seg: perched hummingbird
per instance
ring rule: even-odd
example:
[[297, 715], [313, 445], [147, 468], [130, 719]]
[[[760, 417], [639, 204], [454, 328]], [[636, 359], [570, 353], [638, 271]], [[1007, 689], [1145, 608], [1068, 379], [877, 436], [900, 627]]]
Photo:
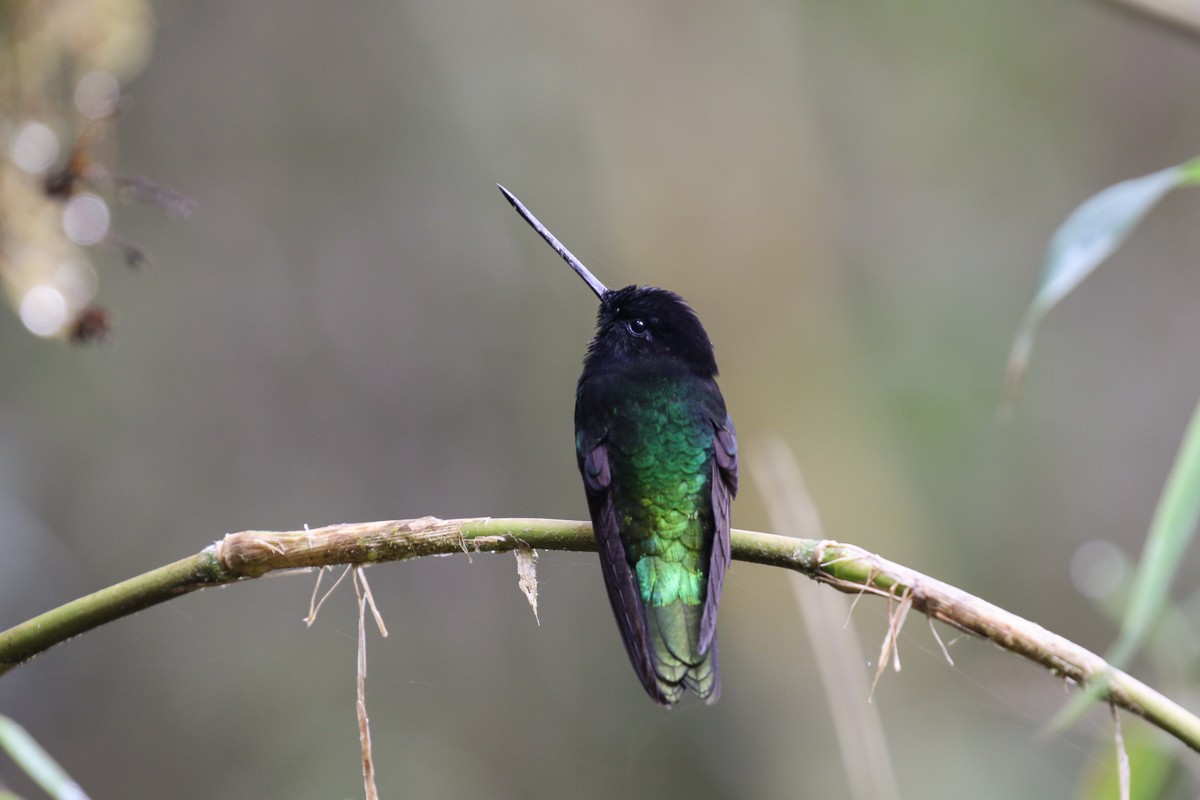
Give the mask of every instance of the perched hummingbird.
[[604, 287], [503, 185], [498, 187], [515, 209], [583, 279], [600, 299], [596, 333], [589, 343], [576, 393], [575, 434], [577, 461], [583, 480], [607, 591], [628, 655], [646, 691], [655, 701], [668, 706], [678, 701], [687, 687], [712, 704], [720, 692], [716, 622], [724, 575], [730, 559], [730, 505], [737, 488], [737, 447], [735, 430], [715, 380], [717, 369], [711, 341], [693, 309], [678, 295], [662, 289], [633, 285], [615, 291]]

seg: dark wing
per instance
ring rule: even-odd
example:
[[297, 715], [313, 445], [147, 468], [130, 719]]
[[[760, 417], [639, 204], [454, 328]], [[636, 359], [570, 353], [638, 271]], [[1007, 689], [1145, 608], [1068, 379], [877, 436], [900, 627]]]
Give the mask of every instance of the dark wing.
[[721, 424], [714, 422], [713, 461], [711, 487], [714, 533], [709, 567], [707, 592], [700, 629], [699, 652], [706, 653], [715, 640], [717, 615], [725, 572], [730, 560], [730, 509], [732, 497], [736, 495], [738, 482], [737, 439], [732, 421], [727, 414]]
[[589, 444], [580, 441], [577, 456], [584, 483], [607, 592], [626, 650], [642, 684], [657, 702], [667, 704], [670, 700], [661, 693], [654, 669], [646, 625], [636, 581], [630, 568], [620, 536], [611, 490], [611, 473], [606, 446], [602, 440]]

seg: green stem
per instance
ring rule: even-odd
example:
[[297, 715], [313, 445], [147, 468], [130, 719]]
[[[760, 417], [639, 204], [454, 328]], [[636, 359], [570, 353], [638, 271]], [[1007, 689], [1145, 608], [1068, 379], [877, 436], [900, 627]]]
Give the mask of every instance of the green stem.
[[62, 605], [0, 633], [0, 675], [56, 644], [115, 620], [196, 590], [229, 582], [237, 577], [224, 576], [209, 548], [198, 554], [148, 572]]
[[[273, 532], [252, 531], [230, 534], [199, 553], [66, 604], [0, 633], [0, 676], [56, 644], [105, 623], [198, 589], [251, 579], [278, 570], [346, 564], [365, 565], [432, 555], [511, 551], [522, 545], [545, 550], [591, 551], [596, 548], [589, 523], [542, 519], [503, 519], [483, 518], [448, 520], [428, 518], [331, 526], [307, 531]], [[731, 538], [734, 559], [795, 570], [844, 592], [886, 596], [958, 629], [987, 639], [1081, 685], [1100, 682], [1106, 686], [1104, 700], [1144, 718], [1200, 752], [1200, 719], [1156, 691], [1105, 662], [1103, 658], [1035, 624], [947, 584], [856, 547], [830, 540], [794, 538], [734, 529]]]

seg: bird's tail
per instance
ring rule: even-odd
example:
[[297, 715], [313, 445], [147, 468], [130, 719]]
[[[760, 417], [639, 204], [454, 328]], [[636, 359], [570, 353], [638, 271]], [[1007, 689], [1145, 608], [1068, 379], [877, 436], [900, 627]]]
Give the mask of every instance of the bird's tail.
[[647, 690], [653, 695], [657, 692], [668, 705], [679, 701], [686, 687], [711, 704], [719, 698], [720, 684], [716, 634], [705, 652], [700, 652], [699, 646], [701, 618], [703, 614], [703, 605], [691, 605], [678, 601], [664, 606], [646, 607], [645, 612], [653, 667], [655, 687], [647, 686]]

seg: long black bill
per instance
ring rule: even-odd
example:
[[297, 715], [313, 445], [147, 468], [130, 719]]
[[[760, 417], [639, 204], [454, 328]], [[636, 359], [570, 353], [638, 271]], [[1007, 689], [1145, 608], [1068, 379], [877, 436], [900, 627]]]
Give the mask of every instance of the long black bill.
[[542, 237], [583, 279], [602, 301], [609, 291], [542, 223], [511, 193], [501, 184], [496, 185], [505, 197], [516, 210]]

